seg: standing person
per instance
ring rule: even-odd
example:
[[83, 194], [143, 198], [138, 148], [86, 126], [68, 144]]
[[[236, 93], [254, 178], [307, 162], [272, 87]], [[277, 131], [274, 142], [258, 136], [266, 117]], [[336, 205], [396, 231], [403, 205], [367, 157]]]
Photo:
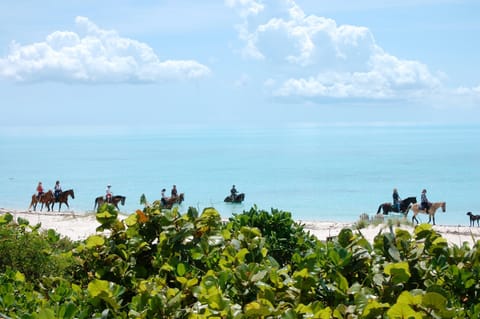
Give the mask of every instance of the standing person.
[[394, 187], [392, 196], [393, 198], [393, 208], [400, 212], [400, 203], [401, 199], [398, 193], [398, 191], [396, 187], [395, 189]]
[[231, 193], [231, 200], [234, 201], [236, 197], [237, 193], [237, 191], [235, 185], [232, 185], [232, 187], [230, 191]]
[[58, 197], [59, 195], [62, 191], [60, 184], [61, 183], [57, 180], [54, 187], [54, 192], [55, 200], [58, 201]]
[[111, 190], [111, 186], [112, 185], [108, 184], [106, 190], [106, 202], [111, 203], [112, 199], [112, 196], [113, 194]]
[[39, 182], [36, 189], [37, 193], [37, 199], [40, 199], [41, 195], [45, 194], [44, 193], [43, 186], [42, 187], [42, 182]]
[[430, 208], [431, 204], [428, 199], [426, 195], [427, 191], [426, 189], [423, 189], [421, 195], [421, 209], [425, 209], [425, 211], [428, 215], [428, 209]]
[[176, 198], [178, 194], [176, 187], [176, 185], [173, 185], [171, 192], [171, 196], [172, 198]]

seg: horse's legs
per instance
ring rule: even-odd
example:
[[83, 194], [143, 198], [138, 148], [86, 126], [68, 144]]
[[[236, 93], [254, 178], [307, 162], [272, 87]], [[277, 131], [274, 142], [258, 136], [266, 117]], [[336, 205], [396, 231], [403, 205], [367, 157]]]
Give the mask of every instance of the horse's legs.
[[414, 213], [412, 217], [412, 223], [414, 223], [414, 221], [418, 224], [419, 223], [417, 217], [416, 219], [416, 214]]

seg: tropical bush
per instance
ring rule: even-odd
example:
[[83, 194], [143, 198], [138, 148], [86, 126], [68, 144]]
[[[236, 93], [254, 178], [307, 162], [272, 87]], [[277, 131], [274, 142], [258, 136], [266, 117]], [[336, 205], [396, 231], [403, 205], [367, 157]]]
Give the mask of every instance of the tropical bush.
[[[60, 267], [57, 274], [45, 273], [36, 278], [38, 285], [29, 281], [18, 263], [4, 262], [0, 275], [0, 314], [16, 318], [479, 318], [480, 268], [479, 243], [473, 245], [451, 246], [427, 224], [416, 227], [413, 235], [399, 228], [377, 235], [373, 242], [369, 242], [357, 231], [345, 228], [334, 241], [320, 242], [292, 220], [290, 213], [277, 210], [266, 212], [255, 207], [241, 214], [235, 215], [225, 222], [215, 208], [206, 208], [200, 213], [192, 207], [183, 214], [177, 209], [165, 210], [157, 200], [151, 205], [144, 198], [143, 207], [121, 221], [111, 205], [103, 205], [96, 215], [99, 224], [98, 233], [81, 242], [61, 246], [52, 253], [60, 256], [71, 254], [73, 262], [67, 267]], [[1, 241], [8, 241], [11, 236], [21, 239], [27, 250], [40, 244], [23, 240], [38, 231], [7, 219], [0, 222]], [[23, 261], [28, 262], [29, 255], [25, 255]]]

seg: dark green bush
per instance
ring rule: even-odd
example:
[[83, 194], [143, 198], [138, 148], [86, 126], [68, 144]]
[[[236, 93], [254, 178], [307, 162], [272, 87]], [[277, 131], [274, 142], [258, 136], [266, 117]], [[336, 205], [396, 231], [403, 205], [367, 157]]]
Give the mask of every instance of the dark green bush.
[[249, 210], [239, 214], [234, 214], [229, 220], [233, 230], [237, 230], [245, 226], [258, 228], [264, 236], [269, 255], [273, 257], [279, 264], [283, 266], [291, 263], [294, 254], [302, 254], [312, 249], [316, 246], [318, 240], [304, 229], [304, 226], [298, 223], [293, 220], [290, 212], [286, 212], [275, 209], [271, 209], [270, 213], [264, 210], [260, 210], [255, 206]]

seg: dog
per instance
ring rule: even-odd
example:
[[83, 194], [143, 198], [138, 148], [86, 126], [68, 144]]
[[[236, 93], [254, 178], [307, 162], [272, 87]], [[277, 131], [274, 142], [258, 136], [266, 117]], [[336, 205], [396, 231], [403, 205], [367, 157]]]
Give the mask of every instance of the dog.
[[473, 226], [474, 226], [475, 221], [477, 222], [477, 226], [480, 226], [480, 215], [476, 215], [471, 212], [467, 212], [466, 215], [468, 215], [470, 218], [470, 227]]

